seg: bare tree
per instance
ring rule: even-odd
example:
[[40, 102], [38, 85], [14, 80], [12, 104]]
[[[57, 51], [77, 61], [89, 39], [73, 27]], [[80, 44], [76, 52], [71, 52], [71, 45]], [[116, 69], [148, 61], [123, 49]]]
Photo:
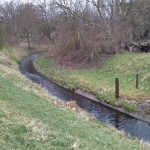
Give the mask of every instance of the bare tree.
[[[61, 29], [57, 30], [59, 31], [59, 36], [58, 41], [60, 46], [63, 51], [61, 51], [62, 55], [67, 56], [70, 60], [74, 60], [77, 59], [77, 61], [82, 60], [80, 61], [86, 60], [84, 61], [92, 60], [96, 57], [98, 57], [103, 53], [107, 54], [111, 54], [115, 53], [118, 49], [120, 42], [120, 37], [117, 37], [116, 34], [120, 29], [119, 26], [115, 29], [116, 24], [119, 24], [119, 20], [116, 20], [119, 15], [119, 11], [114, 7], [116, 1], [109, 1], [109, 3], [105, 1], [93, 0], [86, 0], [86, 3], [82, 3], [84, 2], [78, 0], [74, 2], [73, 2], [65, 0], [62, 1], [61, 0], [53, 2], [60, 13], [61, 19]], [[58, 50], [58, 54], [60, 54], [60, 50]], [[59, 47], [56, 49], [60, 49]], [[57, 56], [57, 52], [56, 50], [56, 54]], [[62, 57], [63, 59], [63, 56], [59, 56]]]
[[0, 20], [0, 50], [3, 46], [4, 34], [4, 28], [3, 21], [3, 17], [1, 15]]
[[18, 18], [17, 23], [18, 21], [18, 26], [20, 29], [20, 34], [22, 34], [22, 36], [25, 36], [27, 40], [29, 50], [30, 48], [31, 50], [31, 43], [30, 39], [32, 35], [36, 30], [37, 25], [36, 22], [38, 18], [36, 9], [35, 9], [34, 5], [33, 5], [30, 3], [26, 4], [22, 4], [19, 6], [18, 7], [17, 20]]
[[127, 43], [130, 43], [135, 40], [140, 40], [145, 38], [149, 38], [150, 26], [149, 27], [150, 21], [149, 16], [150, 4], [149, 0], [82, 0], [46, 0], [42, 1], [39, 1], [35, 3], [14, 3], [12, 2], [1, 5], [0, 14], [2, 14], [4, 23], [0, 26], [1, 41], [5, 41], [7, 38], [7, 42], [12, 43], [12, 39], [16, 38], [16, 42], [18, 37], [26, 37], [29, 49], [31, 49], [31, 37], [36, 36], [40, 37], [40, 39], [50, 41], [55, 41], [54, 50], [55, 48], [54, 55], [59, 58], [68, 61], [77, 61], [75, 62], [89, 61], [93, 60], [98, 57], [102, 54], [114, 54], [118, 52], [124, 48]]

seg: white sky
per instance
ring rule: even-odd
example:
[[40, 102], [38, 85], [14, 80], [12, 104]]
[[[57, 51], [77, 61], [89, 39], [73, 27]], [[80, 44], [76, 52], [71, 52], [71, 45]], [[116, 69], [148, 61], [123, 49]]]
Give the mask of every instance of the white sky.
[[9, 2], [15, 2], [13, 3], [18, 2], [33, 2], [35, 0], [0, 0], [0, 3]]

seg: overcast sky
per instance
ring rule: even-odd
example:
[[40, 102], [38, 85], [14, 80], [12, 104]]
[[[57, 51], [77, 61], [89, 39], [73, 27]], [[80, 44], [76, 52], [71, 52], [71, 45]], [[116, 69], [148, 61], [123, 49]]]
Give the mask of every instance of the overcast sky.
[[0, 3], [9, 2], [10, 2], [10, 1], [15, 3], [16, 2], [31, 2], [36, 0], [0, 0]]

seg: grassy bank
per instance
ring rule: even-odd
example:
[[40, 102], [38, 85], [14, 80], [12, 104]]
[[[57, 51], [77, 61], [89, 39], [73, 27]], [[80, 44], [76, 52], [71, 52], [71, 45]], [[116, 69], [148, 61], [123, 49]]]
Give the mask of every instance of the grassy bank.
[[121, 133], [117, 132], [116, 130], [110, 129], [99, 123], [95, 122], [89, 121], [83, 117], [80, 112], [75, 112], [72, 110], [67, 110], [64, 104], [59, 105], [54, 97], [50, 97], [45, 90], [34, 84], [20, 74], [17, 62], [27, 53], [21, 53], [23, 52], [15, 49], [11, 50], [15, 52], [14, 54], [17, 61], [11, 58], [12, 56], [6, 49], [0, 52], [0, 149], [5, 150], [12, 149], [27, 150], [27, 149], [31, 150], [37, 149], [44, 150], [65, 149], [63, 150], [71, 149], [75, 149], [77, 150], [82, 149], [109, 150], [113, 149], [117, 150], [146, 150], [150, 149], [150, 146], [139, 141], [125, 136]]
[[[55, 64], [53, 60], [47, 58], [41, 57], [38, 58], [35, 63], [39, 71], [47, 77], [57, 81], [63, 84], [67, 84], [70, 88], [73, 87], [78, 88], [96, 95], [96, 97], [116, 106], [122, 107], [123, 108], [128, 111], [134, 112], [136, 109], [135, 102], [142, 102], [148, 100], [150, 97], [150, 85], [149, 87], [150, 79], [150, 54], [145, 54], [126, 53], [124, 54], [118, 54], [111, 58], [107, 58], [105, 62], [102, 63], [104, 64], [95, 69], [89, 69], [91, 70], [85, 69], [68, 69], [59, 67]], [[120, 80], [120, 99], [116, 101], [114, 94], [114, 86], [115, 78], [119, 78]], [[139, 74], [139, 89], [135, 89], [136, 78], [136, 74]]]

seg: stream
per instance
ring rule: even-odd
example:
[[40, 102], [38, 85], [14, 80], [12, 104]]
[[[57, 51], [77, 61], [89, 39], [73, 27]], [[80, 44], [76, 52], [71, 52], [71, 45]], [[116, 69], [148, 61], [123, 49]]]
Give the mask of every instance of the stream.
[[[87, 111], [93, 115], [94, 115], [96, 119], [105, 124], [108, 126], [114, 127], [122, 131], [127, 135], [132, 135], [130, 136], [136, 137], [140, 140], [142, 140], [150, 142], [150, 124], [148, 123], [121, 112], [113, 109], [104, 105], [93, 101], [88, 98], [84, 97], [83, 95], [77, 94], [76, 101], [79, 107]], [[31, 55], [25, 58], [22, 62], [20, 66], [20, 69], [22, 73], [23, 74], [33, 82], [39, 84], [43, 87], [47, 89], [50, 94], [64, 101], [70, 101], [72, 96], [71, 91], [61, 87], [38, 73], [34, 67], [33, 62], [38, 56], [42, 55], [41, 51], [36, 53]]]

